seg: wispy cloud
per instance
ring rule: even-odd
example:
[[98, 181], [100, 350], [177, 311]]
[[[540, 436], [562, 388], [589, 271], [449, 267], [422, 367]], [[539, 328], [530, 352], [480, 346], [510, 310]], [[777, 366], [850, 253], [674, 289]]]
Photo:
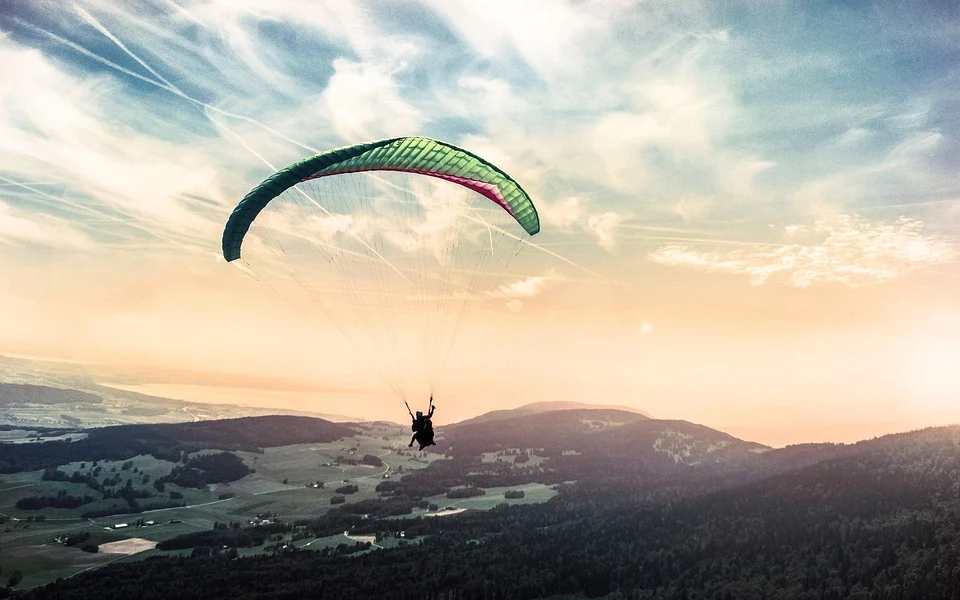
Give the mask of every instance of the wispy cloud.
[[427, 3], [448, 21], [457, 33], [481, 56], [503, 58], [511, 51], [519, 54], [528, 66], [546, 77], [564, 66], [571, 49], [576, 48], [579, 34], [603, 22], [591, 16], [590, 7], [576, 6], [571, 3], [534, 0], [517, 4], [508, 0], [498, 0], [482, 3], [453, 3], [440, 0], [431, 0]]
[[589, 228], [596, 237], [603, 248], [611, 252], [616, 245], [616, 231], [619, 226], [628, 219], [628, 216], [613, 212], [607, 212], [602, 214], [596, 214], [589, 217], [588, 222]]
[[554, 270], [550, 270], [544, 274], [520, 279], [504, 285], [499, 288], [499, 294], [504, 297], [513, 298], [531, 298], [539, 295], [545, 290], [549, 283], [558, 279], [558, 273]]
[[[841, 216], [829, 221], [820, 221], [812, 226], [801, 225], [786, 227], [783, 233], [786, 243], [778, 247], [745, 243], [733, 250], [701, 250], [689, 245], [672, 245], [659, 248], [648, 255], [650, 260], [663, 265], [691, 268], [708, 272], [746, 275], [753, 286], [781, 280], [791, 286], [806, 287], [817, 284], [841, 284], [853, 287], [889, 280], [920, 269], [950, 263], [957, 259], [957, 248], [950, 241], [934, 235], [925, 234], [923, 223], [912, 219], [902, 218], [893, 223], [879, 224], [848, 216]], [[786, 241], [798, 238], [817, 239], [806, 243]]]
[[396, 84], [388, 73], [383, 72], [379, 67], [367, 64], [357, 63], [344, 59], [336, 59], [333, 64], [335, 72], [322, 96], [322, 101], [327, 113], [327, 120], [342, 139], [354, 143], [392, 136], [399, 136], [420, 130], [424, 119], [421, 112], [401, 98]]
[[[4, 159], [2, 167], [12, 181], [45, 180], [45, 192], [23, 185], [16, 202], [29, 204], [43, 213], [74, 218], [88, 233], [99, 232], [99, 236], [135, 237], [145, 241], [158, 238], [181, 246], [191, 235], [198, 239], [210, 223], [189, 206], [191, 197], [217, 203], [223, 196], [216, 183], [216, 162], [196, 148], [184, 147], [175, 140], [159, 138], [134, 131], [122, 119], [131, 115], [129, 109], [113, 103], [119, 90], [114, 83], [100, 77], [80, 82], [46, 61], [36, 52], [21, 49], [0, 39], [0, 57], [8, 75], [0, 85], [0, 149]], [[38, 213], [23, 218], [42, 218]]]
[[574, 196], [557, 200], [556, 202], [544, 201], [538, 202], [538, 211], [541, 218], [547, 225], [562, 230], [568, 230], [576, 224], [581, 222], [585, 213], [585, 209], [584, 202], [578, 197]]
[[28, 244], [43, 247], [56, 247], [72, 249], [92, 249], [95, 245], [94, 240], [75, 229], [74, 225], [68, 221], [50, 216], [33, 214], [4, 204], [0, 195], [0, 242], [16, 245]]
[[520, 312], [524, 306], [524, 300], [530, 300], [542, 294], [548, 289], [565, 278], [555, 269], [550, 269], [540, 275], [525, 277], [502, 285], [497, 289], [488, 294], [493, 297], [504, 299], [506, 308], [513, 313]]

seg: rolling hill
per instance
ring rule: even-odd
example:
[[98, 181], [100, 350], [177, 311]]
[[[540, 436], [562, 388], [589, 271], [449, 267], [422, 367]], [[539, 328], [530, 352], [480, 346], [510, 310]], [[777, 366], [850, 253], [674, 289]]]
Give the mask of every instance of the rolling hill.
[[637, 414], [642, 416], [649, 417], [649, 413], [630, 407], [618, 405], [600, 405], [577, 402], [555, 401], [553, 402], [539, 402], [523, 405], [516, 408], [491, 411], [457, 423], [456, 425], [466, 425], [493, 421], [540, 413], [567, 410], [615, 410]]
[[149, 454], [158, 458], [179, 460], [181, 453], [206, 449], [255, 451], [262, 448], [308, 443], [320, 443], [355, 436], [356, 430], [348, 426], [314, 418], [278, 415], [267, 417], [255, 417], [173, 424], [139, 425], [125, 425], [79, 430], [86, 437], [72, 441], [61, 440], [34, 443], [0, 444], [0, 472], [6, 473], [49, 468], [72, 461], [113, 460], [124, 460], [140, 454]]
[[5, 408], [35, 404], [52, 406], [57, 405], [94, 404], [102, 404], [103, 398], [96, 394], [88, 392], [42, 385], [7, 383], [0, 382], [0, 407]]
[[578, 448], [582, 436], [596, 432], [620, 427], [624, 425], [649, 418], [641, 414], [617, 409], [604, 409], [588, 408], [530, 412], [500, 411], [504, 416], [494, 419], [470, 420], [444, 427], [438, 434], [436, 450], [454, 455], [474, 455], [484, 452], [490, 452], [511, 448], [539, 448], [549, 455], [558, 454], [565, 450]]

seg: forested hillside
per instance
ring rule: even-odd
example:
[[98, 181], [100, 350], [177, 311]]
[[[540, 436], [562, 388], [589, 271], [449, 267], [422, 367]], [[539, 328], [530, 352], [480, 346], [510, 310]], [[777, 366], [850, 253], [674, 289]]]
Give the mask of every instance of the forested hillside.
[[154, 559], [110, 566], [24, 594], [24, 598], [306, 598], [541, 598], [574, 594], [590, 597], [662, 599], [699, 598], [739, 599], [912, 598], [954, 600], [960, 596], [960, 427], [953, 426], [887, 437], [847, 447], [843, 454], [754, 482], [664, 502], [643, 500], [628, 491], [638, 480], [615, 478], [602, 485], [599, 473], [592, 485], [562, 485], [560, 495], [544, 505], [514, 506], [438, 519], [389, 520], [332, 512], [328, 526], [388, 534], [401, 529], [415, 544], [343, 558], [353, 549], [283, 551], [276, 555], [234, 559], [226, 556]]

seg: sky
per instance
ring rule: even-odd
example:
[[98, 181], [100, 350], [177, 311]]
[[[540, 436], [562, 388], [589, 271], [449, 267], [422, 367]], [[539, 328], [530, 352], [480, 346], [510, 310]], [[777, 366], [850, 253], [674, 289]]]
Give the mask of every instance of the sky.
[[[960, 67], [960, 9], [949, 2], [633, 1], [344, 2], [159, 0], [154, 2], [0, 0], [0, 354], [39, 356], [109, 366], [115, 383], [192, 400], [263, 404], [375, 419], [404, 420], [401, 396], [418, 406], [434, 391], [441, 425], [491, 410], [553, 400], [628, 405], [662, 418], [689, 420], [770, 445], [850, 440], [960, 421]], [[381, 363], [414, 358], [405, 345], [369, 346], [389, 329], [364, 316], [363, 299], [345, 303], [344, 276], [325, 279], [322, 302], [311, 304], [267, 281], [281, 271], [273, 259], [302, 260], [251, 242], [248, 253], [262, 265], [224, 262], [219, 245], [226, 218], [246, 192], [282, 167], [323, 150], [389, 137], [417, 135], [445, 140], [495, 163], [523, 186], [538, 209], [542, 231], [532, 238], [474, 218], [464, 256], [477, 257], [494, 230], [515, 258], [489, 268], [468, 296], [448, 287], [446, 298], [472, 306], [437, 374], [409, 366], [409, 387], [390, 384]], [[387, 273], [396, 259], [415, 269], [463, 212], [430, 205], [423, 222], [396, 221], [381, 232], [393, 253], [363, 265]], [[332, 221], [316, 211], [305, 217], [276, 208], [263, 224], [312, 244], [358, 237], [370, 220]], [[407, 340], [393, 289], [374, 298]]]

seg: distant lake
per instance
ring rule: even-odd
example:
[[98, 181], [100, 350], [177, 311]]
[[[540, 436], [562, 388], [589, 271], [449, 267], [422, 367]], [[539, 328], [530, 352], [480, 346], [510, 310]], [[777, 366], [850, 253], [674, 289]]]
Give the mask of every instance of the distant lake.
[[154, 383], [134, 385], [115, 384], [103, 382], [99, 384], [117, 389], [166, 398], [191, 402], [217, 404], [231, 404], [252, 407], [281, 409], [303, 411], [326, 415], [341, 415], [354, 418], [367, 418], [363, 414], [376, 410], [390, 400], [382, 395], [363, 393], [308, 391], [295, 391], [207, 385]]

